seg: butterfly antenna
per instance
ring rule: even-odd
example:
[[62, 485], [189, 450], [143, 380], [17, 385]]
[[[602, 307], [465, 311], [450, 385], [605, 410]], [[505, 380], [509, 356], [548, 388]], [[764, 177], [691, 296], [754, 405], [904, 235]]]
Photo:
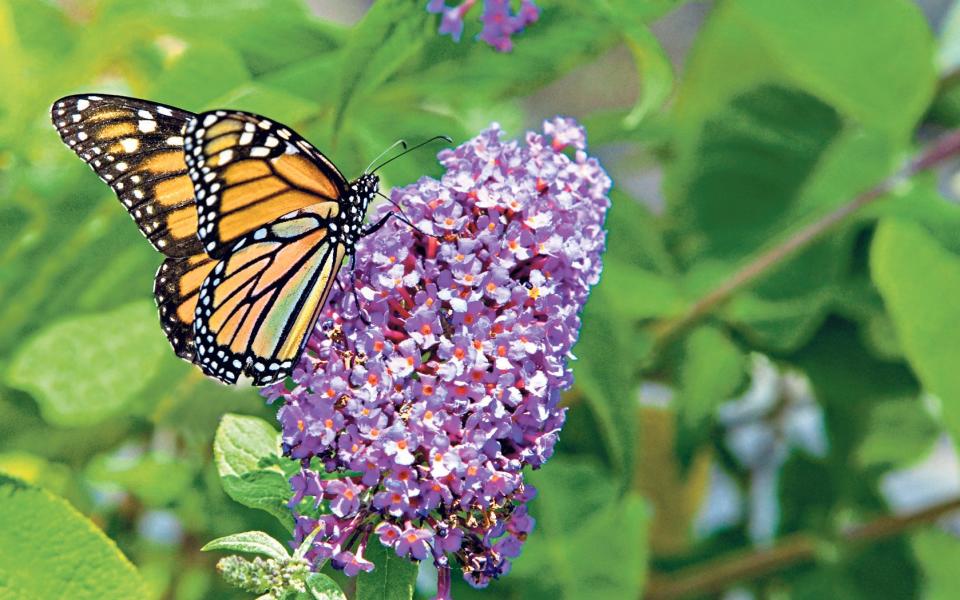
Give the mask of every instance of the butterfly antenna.
[[399, 145], [403, 147], [406, 151], [407, 145], [404, 139], [399, 139], [392, 144], [378, 155], [371, 162], [364, 171], [365, 174], [371, 172], [370, 167], [379, 160], [386, 154]]
[[400, 220], [413, 229], [425, 236], [440, 240], [442, 241], [443, 237], [432, 234], [426, 232], [414, 225], [410, 219], [406, 215], [400, 205], [386, 195], [378, 191], [376, 193], [386, 200], [396, 208], [397, 212], [388, 213], [388, 216], [391, 215]]
[[405, 147], [404, 151], [380, 164], [370, 172], [374, 173], [391, 162], [402, 156], [437, 140], [443, 140], [449, 143], [453, 142], [451, 137], [444, 135], [437, 135], [414, 146], [409, 148]]

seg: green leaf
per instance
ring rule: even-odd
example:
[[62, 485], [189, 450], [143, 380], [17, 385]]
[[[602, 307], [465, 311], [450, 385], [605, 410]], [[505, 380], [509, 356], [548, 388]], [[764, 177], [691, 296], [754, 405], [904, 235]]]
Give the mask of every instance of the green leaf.
[[[732, 299], [723, 311], [724, 319], [755, 343], [764, 347], [786, 352], [799, 347], [808, 340], [822, 323], [823, 318], [836, 295], [833, 286], [829, 287], [813, 287], [811, 293], [782, 299], [773, 299], [758, 293], [744, 292]], [[783, 269], [784, 274], [791, 271]]]
[[640, 334], [634, 335], [616, 319], [611, 297], [621, 291], [609, 288], [612, 283], [601, 278], [601, 283], [592, 292], [583, 312], [580, 336], [573, 350], [578, 359], [572, 365], [576, 384], [584, 394], [600, 430], [607, 456], [624, 485], [628, 484], [633, 471], [637, 430], [637, 383], [634, 371], [645, 343]]
[[338, 132], [348, 109], [354, 99], [386, 80], [419, 51], [428, 35], [430, 18], [424, 10], [412, 1], [375, 3], [353, 30], [341, 56], [340, 76], [334, 80], [331, 95], [334, 99], [335, 113], [333, 123], [333, 132]]
[[266, 511], [278, 518], [289, 530], [293, 530], [293, 518], [287, 504], [291, 496], [290, 487], [285, 474], [276, 463], [279, 456], [279, 435], [272, 426], [260, 418], [227, 413], [222, 419], [214, 440], [214, 455], [222, 485], [227, 494], [236, 501], [246, 506]]
[[842, 121], [833, 109], [816, 98], [797, 89], [764, 85], [737, 96], [722, 110], [706, 120], [696, 148], [677, 165], [691, 165], [692, 171], [689, 176], [674, 168], [673, 185], [677, 192], [672, 203], [673, 212], [701, 236], [699, 252], [724, 257], [739, 257], [764, 244], [788, 223], [789, 213], [805, 182], [812, 174], [820, 157], [840, 131]]
[[[584, 3], [556, 2], [542, 12], [539, 21], [514, 38], [514, 49], [508, 53], [497, 52], [482, 43], [468, 42], [469, 30], [463, 43], [457, 44], [430, 31], [431, 40], [419, 69], [413, 70], [412, 75], [396, 82], [397, 93], [405, 95], [427, 91], [430, 102], [450, 102], [456, 106], [485, 104], [491, 101], [522, 96], [557, 79], [578, 65], [598, 56], [618, 42], [615, 27], [591, 5]], [[463, 77], [466, 72], [470, 74], [469, 93], [464, 94]]]
[[28, 391], [35, 397], [46, 420], [53, 424], [63, 426], [89, 425], [128, 411], [132, 403], [156, 371], [165, 354], [170, 351], [158, 324], [155, 306], [150, 301], [138, 301], [106, 313], [71, 318], [48, 326], [18, 348], [8, 374], [9, 385]]
[[603, 278], [606, 285], [621, 292], [609, 296], [610, 307], [616, 311], [618, 316], [625, 321], [636, 321], [679, 314], [687, 304], [686, 300], [682, 297], [675, 280], [622, 262], [608, 256], [604, 261]]
[[731, 398], [744, 379], [747, 362], [744, 355], [725, 333], [713, 326], [701, 326], [691, 333], [685, 343], [685, 354], [680, 373], [680, 390], [677, 400], [681, 421], [686, 428], [699, 429], [714, 413], [719, 404]]
[[[209, 105], [223, 90], [233, 89], [250, 80], [250, 75], [239, 53], [226, 45], [211, 40], [192, 44], [178, 57], [173, 65], [162, 73], [152, 85], [155, 99], [197, 111], [215, 107]], [[205, 85], [195, 85], [199, 81], [203, 81]]]
[[346, 600], [346, 596], [337, 584], [328, 576], [321, 573], [312, 573], [307, 577], [306, 584], [308, 589], [315, 600]]
[[623, 124], [626, 129], [633, 129], [637, 127], [647, 118], [663, 107], [672, 93], [674, 80], [672, 66], [669, 59], [656, 37], [647, 28], [626, 20], [623, 32], [624, 40], [632, 55], [640, 74], [641, 88], [639, 99], [624, 119]]
[[289, 560], [290, 555], [286, 548], [271, 536], [261, 531], [250, 531], [217, 538], [209, 542], [201, 548], [202, 551], [223, 550], [259, 554], [281, 561]]
[[[717, 4], [697, 39], [678, 92], [673, 116], [675, 160], [668, 163], [665, 184], [671, 218], [681, 236], [677, 249], [685, 268], [691, 268], [709, 257], [728, 261], [730, 274], [764, 249], [787, 240], [793, 232], [885, 177], [908, 147], [914, 126], [930, 101], [935, 85], [931, 35], [920, 11], [908, 0], [857, 0], [780, 3], [761, 0], [732, 0]], [[850, 262], [851, 232], [842, 230], [804, 250], [757, 282], [752, 290], [765, 305], [759, 322], [751, 322], [748, 308], [735, 316], [741, 329], [760, 346], [779, 352], [796, 350], [822, 322], [828, 308], [822, 291], [836, 284]], [[877, 63], [882, 75], [862, 66]], [[897, 48], [903, 43], [910, 47], [902, 53]]]
[[109, 598], [143, 598], [147, 595], [142, 581], [134, 567], [103, 532], [65, 501], [47, 492], [0, 474], [0, 597], [15, 599], [68, 598], [79, 600]]
[[960, 296], [960, 257], [946, 250], [922, 228], [912, 223], [886, 218], [878, 227], [871, 248], [871, 273], [889, 312], [908, 361], [926, 389], [942, 399], [945, 421], [952, 432], [960, 432], [960, 359], [960, 347], [957, 343], [957, 325], [960, 321], [960, 304], [949, 300]]
[[539, 492], [530, 509], [536, 524], [512, 570], [510, 577], [518, 577], [546, 588], [537, 596], [563, 598], [640, 598], [646, 578], [648, 510], [640, 497], [633, 492], [620, 497], [611, 478], [597, 465], [585, 460], [576, 461], [557, 457], [544, 468], [530, 474], [531, 482]]
[[113, 455], [96, 457], [88, 465], [86, 471], [87, 478], [93, 482], [112, 484], [134, 495], [149, 507], [162, 507], [175, 502], [188, 492], [196, 473], [196, 468], [180, 459], [157, 452], [133, 457], [118, 453]]
[[770, 2], [766, 0], [735, 0], [718, 4], [701, 34], [688, 66], [678, 107], [686, 125], [698, 128], [698, 121], [732, 96], [757, 86], [760, 81], [780, 81], [805, 90], [863, 125], [905, 140], [931, 99], [936, 84], [933, 38], [918, 6], [908, 0], [842, 0], [812, 0], [801, 2]]
[[314, 539], [318, 536], [322, 529], [323, 528], [319, 525], [305, 537], [303, 539], [293, 553], [293, 559], [304, 559], [306, 555], [310, 550], [312, 548]]
[[361, 572], [357, 577], [357, 585], [356, 600], [410, 600], [413, 596], [418, 569], [416, 563], [398, 556], [395, 551], [380, 544], [378, 540], [374, 539], [367, 546], [365, 557], [376, 565], [372, 572]]
[[905, 467], [922, 457], [925, 452], [929, 450], [940, 435], [941, 431], [932, 415], [920, 399], [886, 401], [878, 404], [871, 409], [866, 436], [857, 452], [858, 462], [865, 466], [874, 466], [898, 468]]
[[960, 588], [960, 570], [956, 569], [960, 558], [960, 548], [954, 535], [936, 528], [930, 527], [917, 532], [911, 537], [910, 544], [922, 570], [924, 593], [922, 597], [928, 600], [952, 600], [956, 595], [956, 590]]
[[55, 494], [63, 495], [72, 477], [70, 469], [62, 464], [51, 462], [37, 455], [18, 450], [0, 453], [0, 473], [22, 480], [27, 483], [41, 487]]

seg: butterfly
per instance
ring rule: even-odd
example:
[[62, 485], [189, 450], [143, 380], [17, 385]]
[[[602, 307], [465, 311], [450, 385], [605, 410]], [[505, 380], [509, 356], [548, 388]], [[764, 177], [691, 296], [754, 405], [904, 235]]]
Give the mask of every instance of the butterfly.
[[358, 239], [379, 229], [394, 212], [371, 224], [363, 224], [368, 206], [380, 187], [376, 169], [348, 182], [335, 165], [322, 153], [287, 126], [249, 112], [217, 110], [196, 114], [167, 105], [132, 98], [102, 94], [66, 96], [53, 103], [51, 118], [62, 140], [113, 189], [144, 235], [166, 257], [156, 274], [154, 292], [163, 328], [177, 356], [197, 364], [204, 373], [230, 385], [247, 375], [255, 386], [274, 383], [288, 376], [300, 357], [346, 257], [353, 259]]

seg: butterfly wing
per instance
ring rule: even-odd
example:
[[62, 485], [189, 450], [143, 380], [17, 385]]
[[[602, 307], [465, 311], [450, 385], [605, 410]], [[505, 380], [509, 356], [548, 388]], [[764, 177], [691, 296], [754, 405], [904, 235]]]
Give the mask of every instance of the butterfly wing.
[[154, 295], [160, 314], [162, 327], [177, 356], [189, 361], [194, 361], [196, 354], [194, 342], [193, 323], [201, 285], [218, 262], [205, 254], [199, 254], [188, 258], [168, 258], [162, 263], [155, 276]]
[[216, 258], [226, 257], [234, 243], [253, 231], [273, 222], [280, 217], [308, 206], [317, 204], [333, 209], [345, 193], [347, 184], [342, 174], [323, 154], [287, 127], [251, 113], [218, 110], [201, 114], [187, 126], [184, 156], [195, 186], [199, 224], [198, 234], [205, 251]]
[[301, 353], [332, 287], [346, 251], [344, 244], [333, 242], [326, 228], [337, 213], [317, 205], [284, 217], [241, 238], [226, 258], [216, 264], [201, 286], [193, 330], [196, 342], [197, 362], [205, 373], [227, 383], [235, 383], [241, 374], [253, 377], [253, 385], [265, 385], [279, 380], [289, 374]]
[[144, 234], [156, 249], [171, 257], [186, 257], [203, 252], [197, 234], [197, 213], [194, 207], [194, 190], [183, 155], [184, 131], [193, 114], [176, 108], [133, 98], [105, 95], [76, 95], [62, 98], [55, 102], [51, 110], [51, 118], [63, 142], [94, 169], [99, 177], [112, 188]]

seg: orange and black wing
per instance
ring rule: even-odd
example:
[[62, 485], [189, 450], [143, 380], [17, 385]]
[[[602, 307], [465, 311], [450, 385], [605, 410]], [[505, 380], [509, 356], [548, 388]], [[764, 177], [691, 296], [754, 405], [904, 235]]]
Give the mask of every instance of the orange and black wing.
[[345, 245], [331, 241], [327, 227], [339, 210], [334, 206], [315, 205], [283, 217], [244, 236], [234, 244], [229, 255], [213, 268], [200, 288], [193, 327], [197, 355], [195, 361], [206, 374], [232, 384], [242, 375], [251, 376], [254, 385], [264, 385], [278, 381], [290, 374], [301, 353], [323, 307], [346, 253]]
[[193, 324], [201, 285], [218, 262], [203, 253], [187, 258], [168, 258], [162, 263], [155, 276], [154, 295], [159, 310], [162, 326], [177, 356], [189, 361], [195, 361], [196, 353], [194, 339]]
[[185, 159], [193, 180], [199, 223], [198, 234], [205, 251], [216, 258], [226, 258], [235, 243], [246, 235], [290, 213], [311, 205], [336, 205], [343, 196], [347, 185], [343, 175], [323, 154], [289, 128], [258, 115], [243, 112], [218, 110], [199, 114], [187, 127], [185, 138]]
[[197, 213], [194, 201], [194, 189], [184, 159], [184, 131], [194, 114], [172, 107], [137, 99], [106, 95], [77, 95], [60, 98], [51, 108], [51, 118], [64, 143], [93, 168], [99, 177], [111, 187], [154, 247], [168, 256], [186, 257], [203, 252], [197, 234]]

